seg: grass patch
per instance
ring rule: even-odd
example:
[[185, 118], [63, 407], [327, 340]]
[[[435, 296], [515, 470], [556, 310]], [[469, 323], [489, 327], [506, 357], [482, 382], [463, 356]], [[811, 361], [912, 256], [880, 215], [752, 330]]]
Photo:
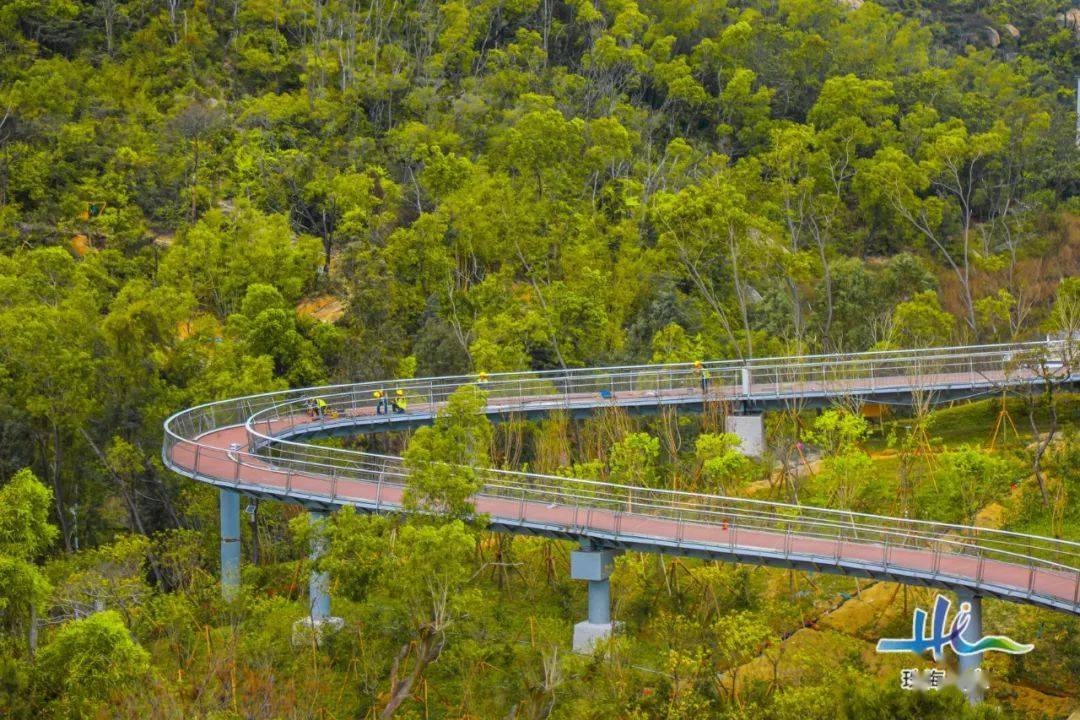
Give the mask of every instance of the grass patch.
[[[928, 432], [934, 442], [949, 446], [964, 444], [987, 445], [991, 440], [1001, 407], [1001, 398], [990, 398], [982, 400], [959, 403], [937, 409], [930, 413]], [[1008, 424], [998, 432], [997, 445], [1008, 443], [1029, 443], [1033, 439], [1026, 405], [1020, 398], [1008, 397], [1004, 405], [1017, 431]], [[893, 432], [906, 431], [914, 424], [910, 412], [905, 409], [903, 414], [881, 424], [872, 424], [873, 431], [865, 446], [871, 452], [886, 451], [888, 436]], [[1080, 427], [1080, 393], [1059, 394], [1057, 399], [1059, 431]], [[1036, 409], [1035, 419], [1041, 433], [1049, 429], [1050, 419], [1048, 407], [1041, 406]]]

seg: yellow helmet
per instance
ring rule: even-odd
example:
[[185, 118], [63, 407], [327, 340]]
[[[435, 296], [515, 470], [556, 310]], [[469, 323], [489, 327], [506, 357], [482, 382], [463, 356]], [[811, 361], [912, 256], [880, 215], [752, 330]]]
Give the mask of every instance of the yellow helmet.
[[376, 398], [381, 398], [382, 396], [382, 392], [378, 390], [377, 390], [373, 392], [373, 396]]
[[400, 389], [399, 388], [396, 392], [397, 397], [398, 396], [400, 396], [404, 395], [404, 391]]
[[701, 368], [702, 366], [702, 362], [699, 360], [698, 360], [694, 362], [695, 369], [696, 368]]

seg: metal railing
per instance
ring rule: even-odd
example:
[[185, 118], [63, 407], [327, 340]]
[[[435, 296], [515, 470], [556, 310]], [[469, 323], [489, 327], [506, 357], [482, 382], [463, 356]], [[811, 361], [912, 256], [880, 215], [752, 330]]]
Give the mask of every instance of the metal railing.
[[[973, 587], [1000, 596], [1080, 613], [1080, 544], [1008, 531], [803, 506], [517, 472], [477, 468], [476, 509], [500, 525], [527, 525], [535, 530], [584, 535], [671, 549], [694, 547], [745, 558], [842, 567], [877, 576], [914, 577]], [[163, 455], [169, 467], [221, 485], [256, 488], [273, 495], [365, 505], [376, 510], [401, 510], [408, 472], [401, 458], [307, 444], [292, 438], [365, 423], [393, 428], [396, 420], [429, 419], [453, 391], [465, 384], [483, 385], [491, 413], [670, 401], [703, 394], [701, 372], [686, 364], [492, 375], [479, 384], [475, 376], [366, 383], [274, 393], [207, 404], [178, 413], [167, 420]], [[710, 376], [704, 389], [710, 399], [738, 399], [814, 392], [859, 393], [896, 389], [933, 391], [945, 387], [995, 388], [1008, 384], [1039, 382], [1048, 371], [1072, 381], [1071, 349], [1050, 341], [1042, 343], [707, 364]], [[407, 413], [378, 415], [377, 391], [395, 396], [400, 388], [408, 399]], [[252, 449], [222, 448], [224, 434]], [[317, 397], [327, 403], [323, 412], [309, 412], [309, 401]]]

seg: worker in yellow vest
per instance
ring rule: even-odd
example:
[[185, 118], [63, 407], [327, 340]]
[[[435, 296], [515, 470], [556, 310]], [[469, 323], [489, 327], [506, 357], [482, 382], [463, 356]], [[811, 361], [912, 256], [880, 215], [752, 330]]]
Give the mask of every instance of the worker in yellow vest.
[[327, 403], [321, 398], [316, 398], [313, 400], [309, 400], [308, 405], [309, 417], [312, 419], [320, 419], [326, 416], [327, 408]]
[[388, 408], [388, 401], [385, 393], [381, 390], [374, 390], [373, 395], [377, 402], [376, 413], [380, 415], [387, 414]]
[[697, 376], [698, 374], [701, 390], [703, 395], [708, 395], [708, 387], [711, 377], [711, 373], [703, 364], [700, 360], [694, 362], [694, 371]]
[[408, 403], [406, 394], [404, 390], [400, 389], [395, 391], [395, 395], [392, 404], [393, 411], [396, 413], [402, 413], [406, 412]]

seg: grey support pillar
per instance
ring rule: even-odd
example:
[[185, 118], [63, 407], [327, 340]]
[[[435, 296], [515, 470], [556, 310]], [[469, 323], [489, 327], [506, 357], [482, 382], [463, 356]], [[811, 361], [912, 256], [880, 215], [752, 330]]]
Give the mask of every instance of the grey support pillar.
[[223, 598], [230, 600], [236, 596], [240, 583], [241, 542], [240, 537], [240, 497], [237, 492], [225, 489], [219, 489], [220, 530], [221, 585]]
[[761, 457], [765, 452], [765, 439], [763, 419], [763, 414], [747, 414], [745, 415], [733, 415], [725, 417], [725, 432], [737, 435], [740, 440], [740, 452], [751, 457]]
[[[328, 575], [324, 572], [317, 572], [314, 568], [314, 564], [323, 553], [325, 540], [322, 536], [317, 534], [312, 541], [310, 556], [313, 566], [309, 580], [309, 600], [311, 620], [316, 623], [326, 620], [330, 615], [330, 601]], [[326, 513], [321, 511], [310, 511], [309, 516], [309, 523], [315, 524], [326, 518]]]
[[[982, 701], [986, 684], [980, 667], [982, 654], [958, 656], [958, 668], [960, 675], [961, 688], [967, 696], [969, 703], [976, 704]], [[961, 638], [974, 645], [982, 636], [982, 626], [981, 597], [967, 590], [958, 590], [956, 594], [961, 606], [966, 603], [969, 607], [970, 621], [961, 634]]]
[[[309, 596], [308, 615], [295, 622], [293, 626], [293, 645], [300, 647], [308, 647], [321, 644], [326, 633], [340, 630], [344, 625], [343, 618], [330, 616], [330, 598], [328, 573], [314, 570], [314, 564], [325, 550], [325, 538], [317, 531], [313, 537], [309, 556], [313, 566], [309, 579]], [[314, 525], [323, 521], [328, 515], [327, 511], [313, 510], [309, 512], [309, 523]]]
[[574, 625], [573, 648], [575, 652], [590, 653], [595, 641], [606, 639], [611, 635], [613, 627], [611, 619], [610, 575], [615, 557], [620, 551], [592, 549], [586, 542], [582, 542], [583, 550], [571, 552], [571, 575], [573, 579], [588, 581], [588, 619]]

